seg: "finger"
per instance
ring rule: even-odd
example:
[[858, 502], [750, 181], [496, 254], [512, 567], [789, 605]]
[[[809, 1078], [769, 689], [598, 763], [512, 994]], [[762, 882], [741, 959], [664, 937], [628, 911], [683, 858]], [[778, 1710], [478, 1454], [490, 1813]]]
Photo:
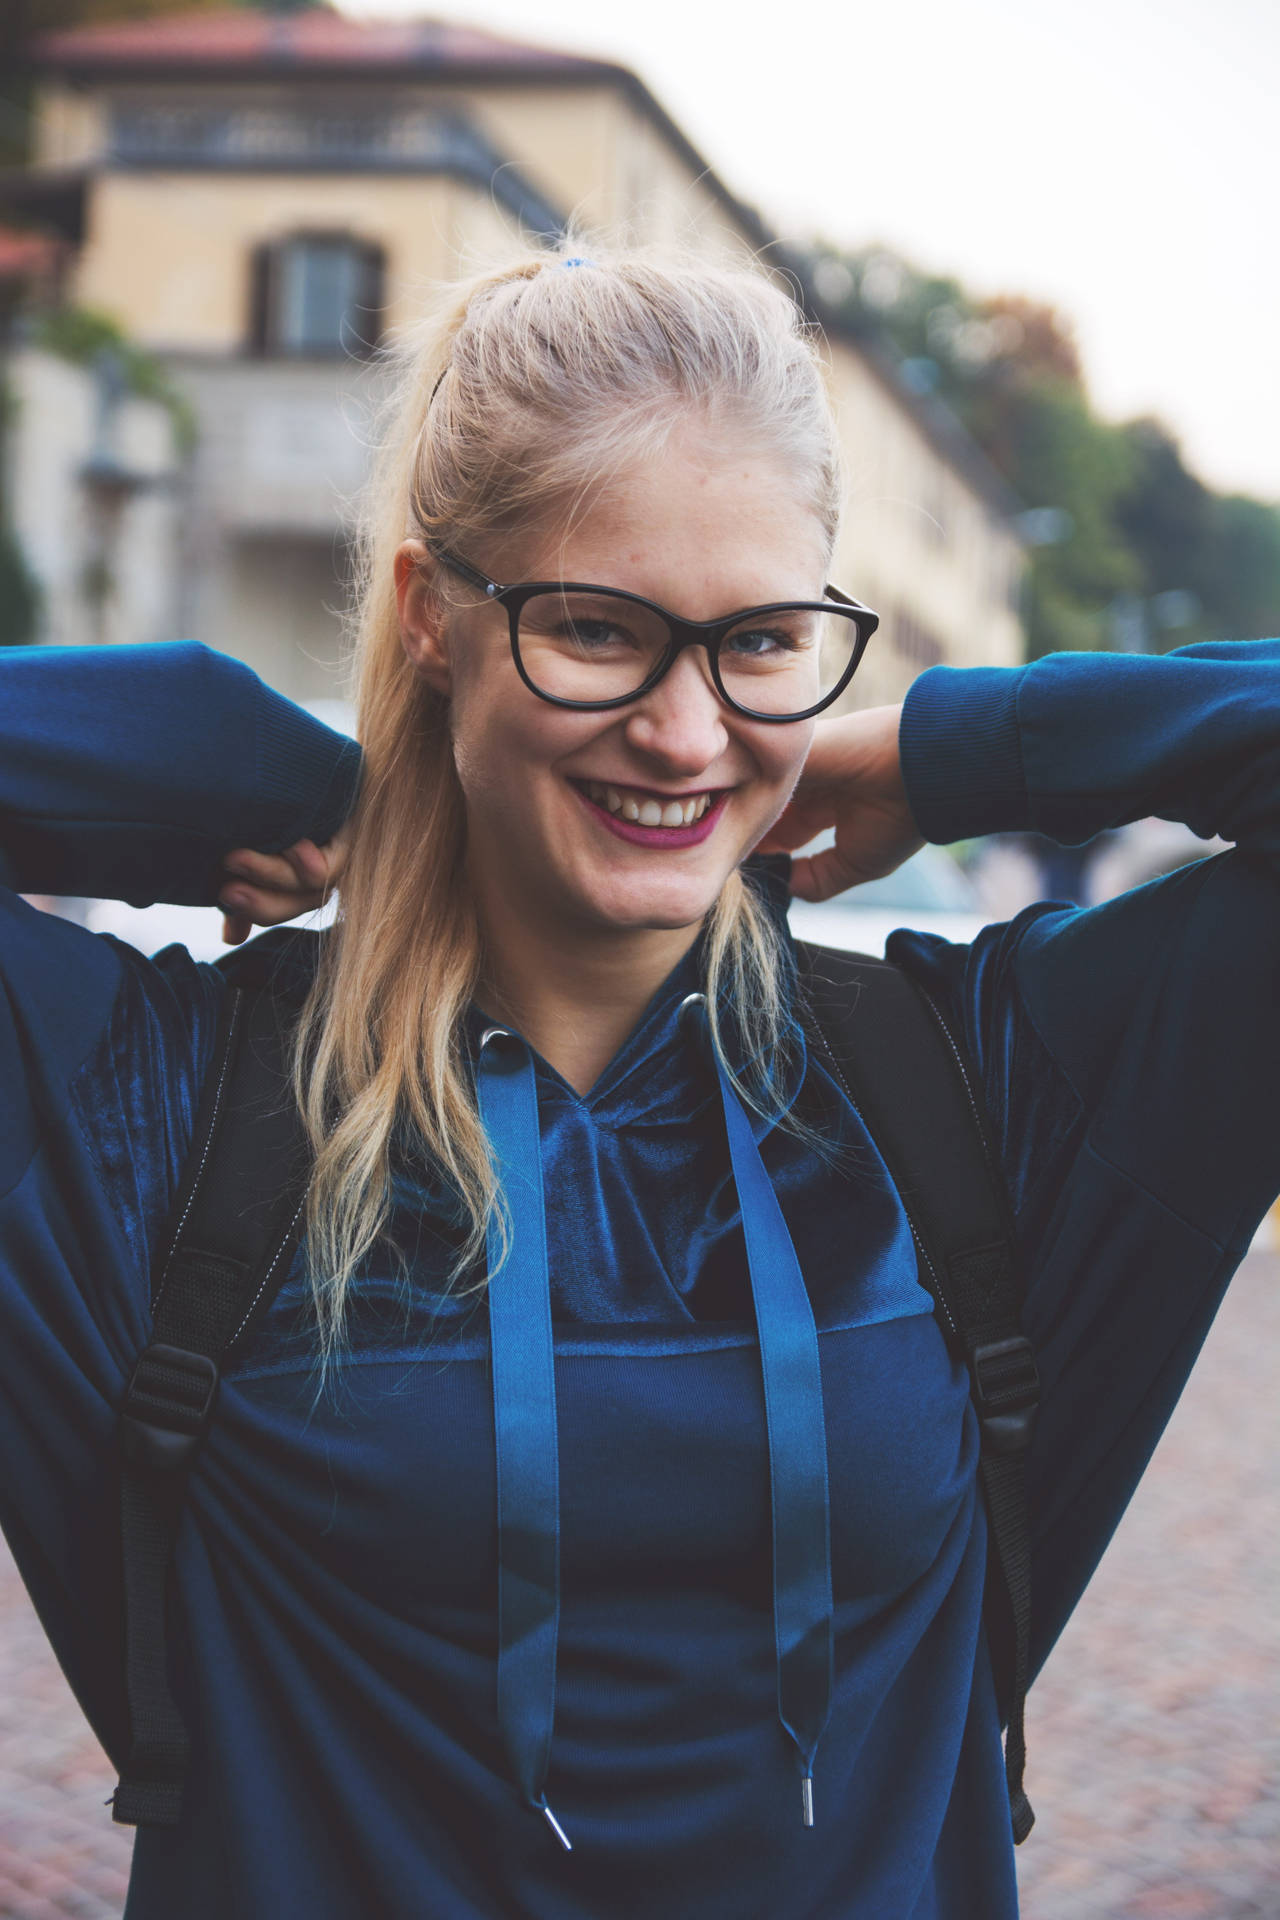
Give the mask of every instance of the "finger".
[[219, 904], [225, 913], [241, 917], [250, 925], [275, 926], [291, 920], [317, 907], [321, 897], [313, 890], [254, 889], [241, 883], [219, 894]]
[[846, 890], [857, 882], [858, 875], [850, 871], [835, 848], [831, 847], [792, 862], [790, 881], [792, 893], [803, 900], [814, 902], [825, 901]]
[[293, 883], [300, 891], [312, 892], [324, 888], [328, 879], [329, 863], [325, 854], [313, 841], [304, 839], [284, 850], [281, 858], [289, 867]]
[[252, 924], [247, 915], [233, 912], [223, 914], [222, 938], [226, 945], [241, 945], [248, 937], [252, 929]]
[[265, 854], [252, 849], [244, 848], [235, 850], [226, 856], [222, 870], [225, 875], [261, 889], [291, 891], [297, 887], [298, 877], [294, 865], [285, 854]]
[[803, 818], [785, 812], [757, 844], [756, 851], [766, 854], [789, 853], [806, 844], [815, 837], [819, 829], [814, 828]]

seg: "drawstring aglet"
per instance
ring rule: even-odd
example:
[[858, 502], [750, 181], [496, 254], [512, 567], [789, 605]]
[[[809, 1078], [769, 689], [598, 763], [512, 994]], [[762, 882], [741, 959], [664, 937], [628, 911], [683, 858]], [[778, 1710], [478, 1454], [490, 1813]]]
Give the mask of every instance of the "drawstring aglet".
[[544, 1799], [539, 1802], [540, 1808], [560, 1842], [566, 1851], [572, 1851], [572, 1844], [550, 1807]]
[[807, 1774], [802, 1779], [802, 1803], [803, 1825], [808, 1828], [812, 1828], [814, 1824], [813, 1805], [813, 1789], [812, 1776]]

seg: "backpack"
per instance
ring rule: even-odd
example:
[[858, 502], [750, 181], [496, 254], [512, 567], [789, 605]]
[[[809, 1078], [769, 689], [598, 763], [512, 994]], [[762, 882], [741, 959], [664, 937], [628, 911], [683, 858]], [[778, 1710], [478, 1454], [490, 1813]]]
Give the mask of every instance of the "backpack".
[[[318, 934], [282, 930], [217, 963], [232, 975], [184, 1172], [153, 1274], [153, 1333], [135, 1366], [119, 1411], [121, 1533], [130, 1750], [111, 1803], [117, 1823], [171, 1826], [178, 1822], [190, 1744], [167, 1679], [166, 1588], [188, 1474], [215, 1409], [221, 1360], [268, 1309], [286, 1275], [301, 1232], [310, 1161], [284, 1069], [288, 1000], [279, 992], [280, 973]], [[981, 1434], [980, 1475], [990, 1524], [984, 1615], [1005, 1735], [1005, 1766], [1014, 1841], [1024, 1840], [1035, 1819], [1023, 1789], [1025, 1695], [1029, 1677], [1030, 1547], [1024, 1470], [1040, 1392], [1034, 1356], [1019, 1324], [1019, 1292], [1009, 1200], [990, 1144], [976, 1074], [933, 999], [899, 968], [884, 960], [797, 943], [801, 1016], [808, 1040], [828, 1064], [873, 1137], [907, 1212], [920, 1273], [951, 1354], [966, 1367]]]

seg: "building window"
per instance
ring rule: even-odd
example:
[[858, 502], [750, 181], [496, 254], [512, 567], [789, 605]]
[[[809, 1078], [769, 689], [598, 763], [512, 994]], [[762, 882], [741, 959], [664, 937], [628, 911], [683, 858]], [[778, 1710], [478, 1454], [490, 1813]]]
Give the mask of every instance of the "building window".
[[298, 234], [256, 249], [252, 274], [251, 344], [256, 353], [310, 357], [369, 354], [378, 342], [382, 306], [383, 250], [339, 234]]

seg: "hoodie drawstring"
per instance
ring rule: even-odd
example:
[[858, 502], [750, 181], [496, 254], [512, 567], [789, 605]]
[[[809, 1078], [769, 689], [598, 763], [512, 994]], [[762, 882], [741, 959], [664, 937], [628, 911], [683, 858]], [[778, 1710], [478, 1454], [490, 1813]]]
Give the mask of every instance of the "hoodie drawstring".
[[[546, 1801], [545, 1788], [553, 1729], [560, 1599], [558, 1451], [553, 1350], [535, 1069], [528, 1046], [502, 1029], [489, 1029], [482, 1039], [478, 1085], [481, 1113], [508, 1210], [511, 1236], [508, 1258], [488, 1290], [497, 1478], [499, 1650], [497, 1680], [497, 1716], [518, 1788], [533, 1809], [542, 1812], [567, 1851], [572, 1845]], [[494, 1274], [500, 1255], [496, 1228], [490, 1227], [487, 1245], [489, 1272]]]
[[716, 1062], [744, 1233], [762, 1364], [770, 1464], [775, 1625], [779, 1718], [796, 1745], [801, 1764], [803, 1824], [813, 1826], [812, 1770], [817, 1746], [828, 1721], [833, 1687], [833, 1613], [826, 1434], [816, 1324], [790, 1235], [746, 1116], [721, 1063]]
[[[554, 1364], [535, 1069], [528, 1045], [505, 1029], [491, 1028], [483, 1035], [477, 1076], [481, 1113], [510, 1217], [511, 1243], [500, 1271], [497, 1231], [489, 1234], [489, 1303], [497, 1474], [499, 1590], [498, 1719], [517, 1785], [529, 1806], [543, 1814], [567, 1850], [571, 1844], [547, 1802], [545, 1791], [553, 1728], [560, 1601], [558, 1467]], [[829, 1717], [833, 1685], [833, 1621], [827, 1452], [816, 1326], [792, 1241], [745, 1112], [721, 1064], [716, 1065], [741, 1216], [760, 1347], [770, 1465], [778, 1717], [797, 1749], [801, 1768], [803, 1824], [813, 1826], [812, 1774], [816, 1749]]]

